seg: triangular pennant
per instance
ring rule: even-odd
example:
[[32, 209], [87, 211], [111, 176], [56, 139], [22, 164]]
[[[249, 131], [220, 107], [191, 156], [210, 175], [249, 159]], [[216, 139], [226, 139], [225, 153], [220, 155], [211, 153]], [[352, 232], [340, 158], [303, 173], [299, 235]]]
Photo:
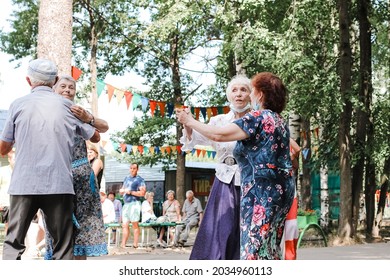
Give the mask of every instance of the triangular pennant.
[[195, 115], [195, 107], [191, 107], [190, 110], [191, 110], [191, 114], [194, 115]]
[[171, 148], [173, 153], [175, 153], [177, 149], [177, 147], [175, 146], [170, 146], [170, 148]]
[[143, 152], [145, 155], [150, 153], [150, 149], [149, 151], [150, 147], [146, 146], [143, 147]]
[[166, 147], [162, 147], [160, 148], [161, 154], [163, 154], [164, 156], [166, 149]]
[[174, 104], [172, 103], [168, 103], [167, 106], [168, 117], [171, 117], [173, 113], [174, 108]]
[[107, 90], [109, 102], [110, 102], [113, 95], [115, 89], [112, 85], [106, 84], [107, 86]]
[[119, 106], [120, 104], [120, 103], [122, 100], [124, 95], [124, 91], [123, 91], [119, 89], [115, 89], [114, 92], [115, 95], [117, 99], [118, 103]]
[[136, 108], [139, 104], [141, 100], [141, 96], [138, 94], [133, 94], [133, 98], [132, 102], [133, 100], [132, 108], [135, 109], [136, 109]]
[[72, 66], [71, 69], [71, 76], [77, 81], [81, 75], [82, 73], [82, 71], [76, 67], [74, 66]]
[[105, 85], [106, 85], [103, 81], [99, 80], [97, 80], [97, 94], [99, 98], [101, 94], [104, 89]]
[[154, 154], [154, 149], [155, 151], [154, 147], [150, 147], [149, 150], [149, 151], [153, 156]]
[[203, 158], [205, 156], [206, 152], [206, 150], [202, 150], [201, 153]]
[[126, 146], [126, 150], [128, 154], [130, 154], [132, 150], [132, 145], [128, 144]]
[[230, 109], [230, 107], [228, 106], [224, 106], [223, 109], [224, 114], [225, 114], [229, 113]]
[[154, 116], [155, 108], [156, 110], [157, 101], [151, 100], [149, 100], [150, 106], [151, 115]]
[[211, 107], [212, 113], [213, 116], [217, 116], [218, 114], [218, 112], [217, 107]]
[[126, 90], [124, 94], [125, 96], [127, 107], [128, 110], [133, 96], [133, 94], [131, 92], [127, 91]]
[[191, 153], [193, 156], [196, 152], [196, 149], [194, 149], [196, 148], [192, 149]]
[[139, 145], [138, 148], [138, 152], [142, 155], [144, 151], [144, 147], [141, 145]]
[[119, 143], [115, 142], [111, 142], [112, 145], [114, 150], [116, 150], [114, 151], [118, 150], [119, 146]]
[[212, 158], [214, 159], [216, 155], [216, 151], [213, 151], [212, 154]]
[[199, 157], [201, 153], [201, 150], [200, 149], [196, 149], [196, 153], [197, 157]]
[[212, 115], [212, 111], [210, 107], [208, 107], [207, 110], [207, 117], [209, 121]]
[[201, 112], [204, 119], [205, 121], [206, 119], [206, 108], [204, 107], [200, 107], [200, 112]]
[[126, 150], [126, 146], [127, 147], [125, 143], [121, 143], [120, 145], [122, 153], [123, 152], [127, 151]]
[[171, 150], [172, 151], [170, 146], [167, 146], [166, 148], [166, 152], [168, 155], [171, 154]]
[[223, 108], [225, 107], [221, 106], [218, 106], [217, 109], [218, 114], [223, 114], [224, 113], [224, 109]]
[[181, 146], [177, 145], [176, 147], [177, 149], [177, 153], [180, 154], [182, 153]]
[[145, 97], [142, 97], [141, 100], [142, 111], [145, 112], [146, 112], [147, 107], [149, 103], [149, 99]]
[[194, 111], [195, 113], [195, 119], [198, 120], [199, 120], [200, 108], [198, 107], [196, 107]]
[[133, 146], [132, 149], [134, 155], [136, 155], [138, 150], [138, 146]]
[[157, 145], [154, 149], [155, 153], [158, 154], [160, 153], [160, 149]]
[[157, 102], [158, 106], [159, 106], [160, 114], [163, 118], [165, 114], [165, 104], [167, 103], [163, 102]]
[[212, 151], [207, 151], [207, 158], [210, 158], [212, 154]]

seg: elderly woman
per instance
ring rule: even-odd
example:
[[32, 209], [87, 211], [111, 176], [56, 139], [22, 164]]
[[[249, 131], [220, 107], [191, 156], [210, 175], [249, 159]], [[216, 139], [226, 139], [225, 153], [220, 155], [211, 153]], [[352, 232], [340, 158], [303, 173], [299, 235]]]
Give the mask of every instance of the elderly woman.
[[[73, 180], [73, 185], [75, 193], [74, 220], [76, 227], [74, 234], [74, 255], [75, 259], [85, 260], [87, 256], [98, 256], [108, 254], [107, 245], [105, 241], [105, 233], [98, 185], [94, 173], [87, 157], [87, 150], [86, 141], [80, 137], [76, 136], [73, 154], [72, 170]], [[91, 114], [79, 106], [75, 105], [70, 108], [74, 115], [82, 121], [91, 125], [101, 132], [104, 132], [108, 130], [107, 122], [101, 119], [97, 119]], [[60, 77], [54, 87], [55, 92], [72, 101], [73, 101], [76, 93], [76, 81], [70, 76], [65, 75]], [[48, 243], [48, 254], [44, 257], [50, 260], [50, 236], [46, 236]]]
[[[171, 222], [180, 222], [181, 220], [181, 210], [179, 201], [175, 199], [175, 193], [173, 190], [169, 190], [166, 192], [166, 196], [167, 200], [165, 200], [162, 206], [163, 208], [163, 216], [167, 216], [170, 223]], [[173, 240], [174, 234], [174, 228], [171, 228], [170, 232], [168, 233], [169, 235], [169, 240]]]
[[[221, 260], [221, 259], [232, 260], [240, 258], [240, 232], [239, 228], [240, 178], [239, 168], [236, 161], [233, 156], [233, 150], [237, 141], [223, 142], [217, 142], [209, 139], [187, 125], [183, 131], [183, 137], [180, 141], [184, 144], [182, 149], [187, 151], [193, 149], [195, 145], [203, 145], [212, 146], [216, 151], [216, 157], [218, 161], [216, 168], [216, 176], [211, 191], [205, 211], [204, 217], [200, 225], [190, 257], [190, 259], [198, 259]], [[227, 98], [230, 103], [230, 113], [219, 115], [211, 118], [208, 125], [211, 129], [214, 125], [220, 127], [231, 123], [240, 118], [250, 111], [250, 93], [252, 88], [250, 79], [242, 75], [238, 75], [229, 82], [226, 91]], [[203, 249], [208, 247], [208, 251]]]
[[280, 114], [285, 108], [287, 95], [285, 87], [280, 78], [271, 73], [263, 72], [254, 76], [252, 80], [253, 90], [250, 95], [252, 106], [254, 110], [230, 124], [222, 126], [215, 126], [211, 129], [209, 125], [198, 122], [189, 114], [188, 110], [176, 109], [177, 118], [184, 125], [195, 130], [212, 140], [218, 142], [237, 141], [233, 154], [241, 171], [240, 231], [240, 259], [282, 259], [282, 254], [280, 245], [287, 214], [292, 204], [294, 193], [294, 184], [292, 176], [292, 166], [289, 154], [289, 141], [290, 135], [287, 124]]

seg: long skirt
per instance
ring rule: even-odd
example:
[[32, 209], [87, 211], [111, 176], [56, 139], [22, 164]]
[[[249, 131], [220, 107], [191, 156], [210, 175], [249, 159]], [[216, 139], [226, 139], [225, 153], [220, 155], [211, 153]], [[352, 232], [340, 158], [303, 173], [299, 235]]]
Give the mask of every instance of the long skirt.
[[215, 178], [205, 210], [204, 216], [197, 234], [193, 248], [190, 256], [190, 260], [238, 260], [240, 257], [240, 229], [239, 225], [240, 209], [240, 187], [234, 185], [234, 177], [231, 184], [222, 183], [218, 178]]

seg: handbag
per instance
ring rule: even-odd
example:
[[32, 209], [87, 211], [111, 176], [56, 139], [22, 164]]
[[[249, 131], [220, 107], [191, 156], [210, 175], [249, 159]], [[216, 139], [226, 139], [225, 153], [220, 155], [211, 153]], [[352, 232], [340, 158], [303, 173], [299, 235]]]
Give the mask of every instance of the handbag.
[[164, 215], [165, 216], [161, 216], [156, 219], [156, 223], [165, 223], [169, 222], [169, 220], [168, 216]]

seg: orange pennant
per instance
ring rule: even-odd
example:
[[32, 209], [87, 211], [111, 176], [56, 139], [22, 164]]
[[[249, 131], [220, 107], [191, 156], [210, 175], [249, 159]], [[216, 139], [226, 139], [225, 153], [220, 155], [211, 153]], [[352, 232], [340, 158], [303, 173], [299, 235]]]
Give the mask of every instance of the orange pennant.
[[74, 66], [72, 66], [71, 69], [71, 76], [77, 81], [81, 75], [82, 73], [82, 71], [76, 67]]
[[127, 91], [125, 91], [124, 95], [125, 95], [127, 107], [128, 110], [133, 96], [133, 94], [131, 92]]
[[144, 151], [144, 147], [141, 145], [139, 145], [138, 148], [139, 153], [142, 155]]
[[209, 121], [212, 115], [212, 111], [210, 107], [208, 107], [207, 110], [207, 117]]
[[126, 150], [127, 145], [125, 143], [121, 143], [120, 145], [122, 153], [123, 152], [127, 151]]
[[110, 102], [113, 95], [115, 89], [112, 85], [106, 84], [107, 86], [107, 90], [109, 101]]
[[154, 116], [154, 114], [157, 103], [156, 101], [151, 100], [149, 101], [150, 105], [151, 115]]
[[157, 102], [157, 103], [159, 107], [161, 116], [164, 117], [165, 113], [165, 104], [167, 103], [163, 102]]

